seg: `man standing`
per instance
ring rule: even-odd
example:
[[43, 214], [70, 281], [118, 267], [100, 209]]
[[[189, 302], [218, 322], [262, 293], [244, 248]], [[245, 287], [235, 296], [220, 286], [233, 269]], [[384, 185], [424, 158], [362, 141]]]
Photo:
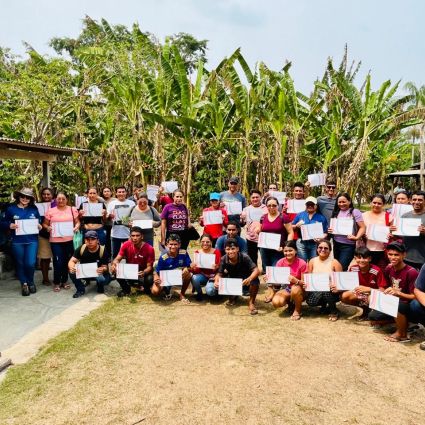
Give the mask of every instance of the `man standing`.
[[[246, 199], [239, 191], [239, 177], [233, 176], [229, 179], [228, 186], [228, 190], [220, 193], [220, 202], [225, 205], [225, 203], [236, 203], [236, 202], [240, 203], [241, 210], [246, 207]], [[240, 214], [229, 214], [229, 211], [227, 209], [229, 221], [234, 221], [240, 224]]]
[[146, 294], [150, 294], [153, 281], [153, 266], [155, 259], [155, 255], [154, 248], [143, 240], [143, 230], [139, 227], [136, 226], [131, 228], [130, 233], [130, 239], [122, 244], [119, 253], [112, 263], [112, 272], [116, 274], [116, 269], [121, 260], [125, 259], [127, 264], [137, 264], [139, 267], [138, 280], [122, 279], [116, 278], [121, 287], [121, 291], [116, 296], [121, 297], [131, 294], [131, 287], [137, 287], [141, 290], [141, 286]]
[[136, 204], [131, 200], [126, 199], [127, 195], [127, 189], [123, 186], [121, 186], [116, 189], [116, 194], [117, 200], [111, 201], [107, 207], [107, 217], [113, 220], [113, 223], [111, 233], [112, 257], [115, 258], [118, 254], [122, 244], [129, 239], [130, 231], [126, 225], [128, 221], [131, 210]]
[[[97, 232], [93, 230], [90, 230], [85, 233], [84, 244], [77, 248], [68, 263], [68, 268], [71, 280], [72, 280], [76, 288], [73, 298], [78, 298], [85, 294], [85, 285], [82, 280], [76, 277], [76, 268], [77, 263], [85, 264], [90, 263], [97, 263], [98, 266], [97, 271], [98, 276], [95, 278], [97, 285], [97, 293], [104, 293], [104, 286], [108, 284], [111, 280], [108, 267], [109, 258], [105, 247], [100, 245]], [[84, 279], [86, 283], [90, 281], [90, 278]]]
[[326, 183], [325, 191], [325, 195], [317, 197], [317, 202], [318, 212], [322, 214], [326, 218], [328, 227], [329, 226], [332, 213], [334, 209], [337, 195], [336, 190], [336, 183], [329, 179]]
[[425, 262], [425, 192], [421, 191], [417, 191], [412, 194], [411, 203], [413, 207], [413, 211], [403, 214], [402, 218], [421, 218], [421, 224], [419, 227], [420, 236], [403, 236], [403, 242], [406, 247], [406, 251], [407, 253], [405, 262], [419, 271]]

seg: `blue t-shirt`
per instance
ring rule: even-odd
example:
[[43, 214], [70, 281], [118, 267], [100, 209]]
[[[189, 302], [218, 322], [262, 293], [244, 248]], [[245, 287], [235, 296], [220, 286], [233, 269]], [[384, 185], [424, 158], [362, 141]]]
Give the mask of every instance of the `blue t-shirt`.
[[295, 217], [292, 223], [292, 224], [296, 225], [299, 221], [303, 220], [304, 224], [308, 224], [317, 223], [317, 222], [322, 223], [323, 231], [325, 233], [327, 233], [328, 227], [328, 223], [326, 217], [318, 212], [314, 213], [311, 219], [309, 218], [309, 214], [306, 210], [302, 212], [298, 213]]
[[[220, 251], [222, 256], [226, 255], [225, 254], [225, 244], [228, 238], [228, 235], [224, 235], [220, 237], [219, 237], [216, 243], [216, 244], [215, 248], [219, 250]], [[243, 253], [247, 254], [248, 252], [247, 244], [246, 240], [239, 236], [235, 238], [239, 247], [240, 252]]]
[[[10, 224], [15, 222], [15, 220], [36, 219], [40, 222], [40, 216], [37, 207], [34, 205], [30, 205], [25, 208], [21, 208], [15, 203], [9, 206], [6, 210], [4, 217], [2, 220], [1, 225], [2, 229], [6, 230], [10, 229]], [[16, 235], [15, 230], [10, 230], [11, 234], [13, 243], [25, 243], [34, 242], [38, 241], [38, 234], [28, 235]]]
[[188, 267], [191, 265], [191, 260], [186, 250], [180, 250], [178, 255], [176, 257], [172, 257], [167, 253], [160, 256], [156, 267], [156, 272], [158, 273], [163, 270], [171, 270]]

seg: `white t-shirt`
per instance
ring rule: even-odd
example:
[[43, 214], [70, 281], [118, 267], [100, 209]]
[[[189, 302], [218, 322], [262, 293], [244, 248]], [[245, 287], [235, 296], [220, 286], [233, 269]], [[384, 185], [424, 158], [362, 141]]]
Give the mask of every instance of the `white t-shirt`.
[[111, 233], [111, 237], [115, 238], [124, 239], [128, 239], [130, 235], [130, 229], [124, 225], [116, 224], [116, 222], [129, 217], [131, 209], [135, 206], [134, 202], [130, 200], [118, 201], [120, 200], [114, 200], [109, 203], [107, 207], [107, 211], [108, 215], [114, 212], [115, 216], [113, 223]]

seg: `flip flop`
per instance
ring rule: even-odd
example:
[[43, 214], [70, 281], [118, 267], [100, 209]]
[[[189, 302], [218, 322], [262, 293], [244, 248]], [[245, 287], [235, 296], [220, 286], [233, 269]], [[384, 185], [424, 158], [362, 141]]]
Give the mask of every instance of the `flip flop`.
[[389, 342], [393, 342], [404, 343], [410, 342], [411, 340], [409, 337], [403, 338], [391, 335], [386, 337], [383, 339]]
[[258, 314], [258, 310], [255, 308], [251, 310], [250, 311], [250, 315], [257, 315]]
[[60, 285], [60, 287], [66, 290], [69, 290], [71, 287], [71, 285], [67, 283], [64, 283]]
[[302, 314], [294, 313], [291, 316], [291, 320], [296, 321], [300, 320], [302, 316]]
[[330, 314], [328, 320], [332, 322], [336, 322], [339, 318], [339, 315], [337, 314]]
[[185, 298], [181, 298], [180, 300], [181, 304], [187, 305], [192, 303], [191, 302], [189, 299]]
[[55, 292], [60, 292], [61, 288], [60, 285], [54, 285], [53, 290]]

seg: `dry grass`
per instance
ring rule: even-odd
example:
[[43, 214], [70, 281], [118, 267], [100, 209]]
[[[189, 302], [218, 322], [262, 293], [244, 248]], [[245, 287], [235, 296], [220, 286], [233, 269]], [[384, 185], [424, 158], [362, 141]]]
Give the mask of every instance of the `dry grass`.
[[373, 333], [367, 324], [355, 323], [347, 318], [351, 310], [337, 323], [329, 323], [327, 319], [307, 310], [300, 322], [290, 322], [288, 315], [259, 302], [260, 314], [256, 317], [249, 317], [245, 301], [230, 310], [220, 302], [195, 304], [184, 306], [176, 302], [169, 304], [142, 297], [135, 300], [112, 300], [83, 320], [71, 330], [54, 339], [30, 363], [12, 369], [0, 388], [0, 424], [97, 424], [280, 424], [366, 424], [405, 425], [422, 424], [423, 392], [425, 381], [424, 353], [415, 345], [405, 345], [385, 342], [381, 334]]

